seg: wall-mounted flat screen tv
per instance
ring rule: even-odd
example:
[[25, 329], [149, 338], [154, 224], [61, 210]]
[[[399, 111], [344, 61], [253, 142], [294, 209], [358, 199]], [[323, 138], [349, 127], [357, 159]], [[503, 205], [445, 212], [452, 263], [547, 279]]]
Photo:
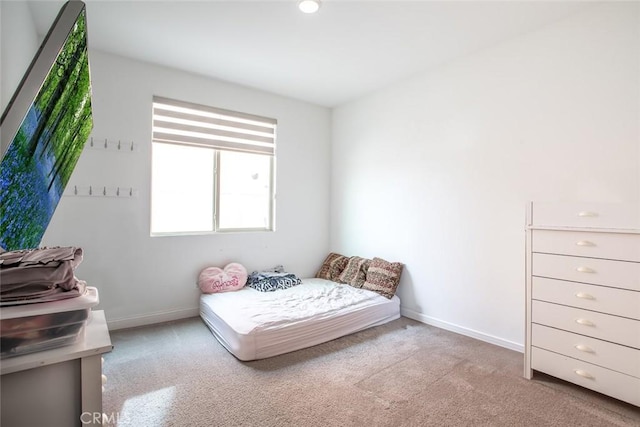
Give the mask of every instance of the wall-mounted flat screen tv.
[[92, 129], [91, 87], [87, 44], [86, 5], [80, 1], [70, 1], [64, 4], [17, 89], [0, 119], [0, 139], [2, 150], [0, 169], [0, 247], [6, 250], [28, 249], [38, 247]]

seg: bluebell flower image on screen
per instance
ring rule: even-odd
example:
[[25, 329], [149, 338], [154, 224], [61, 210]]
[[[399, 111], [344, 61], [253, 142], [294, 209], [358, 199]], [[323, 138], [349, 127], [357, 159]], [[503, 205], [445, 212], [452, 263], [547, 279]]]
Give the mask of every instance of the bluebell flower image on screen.
[[91, 102], [91, 89], [87, 43], [85, 10], [83, 5], [48, 73], [2, 158], [0, 165], [0, 246], [6, 250], [14, 250], [38, 247], [67, 184], [93, 126]]

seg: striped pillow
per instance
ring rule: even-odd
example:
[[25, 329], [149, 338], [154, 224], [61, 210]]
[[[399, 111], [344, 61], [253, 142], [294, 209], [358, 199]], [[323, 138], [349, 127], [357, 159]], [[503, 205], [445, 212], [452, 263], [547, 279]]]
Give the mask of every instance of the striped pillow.
[[367, 271], [372, 260], [356, 256], [354, 256], [349, 258], [348, 262], [346, 266], [339, 276], [336, 281], [350, 285], [357, 288], [361, 288], [365, 282]]
[[372, 261], [366, 274], [366, 279], [362, 287], [364, 289], [374, 291], [385, 297], [390, 299], [394, 296], [399, 283], [403, 268], [403, 264], [398, 262], [389, 262], [377, 257], [372, 260]]
[[323, 263], [320, 269], [316, 274], [316, 278], [326, 279], [329, 280], [336, 281], [339, 276], [346, 266], [348, 262], [349, 258], [343, 255], [335, 253], [330, 253], [326, 258]]

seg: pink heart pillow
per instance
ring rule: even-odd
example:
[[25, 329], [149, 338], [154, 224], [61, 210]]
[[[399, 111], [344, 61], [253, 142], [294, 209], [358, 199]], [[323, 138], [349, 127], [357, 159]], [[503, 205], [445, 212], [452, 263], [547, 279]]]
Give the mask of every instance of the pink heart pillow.
[[208, 267], [202, 270], [198, 279], [198, 285], [203, 293], [214, 293], [230, 291], [234, 291], [242, 288], [246, 283], [248, 276], [245, 267], [238, 263], [230, 263], [222, 269], [215, 267]]

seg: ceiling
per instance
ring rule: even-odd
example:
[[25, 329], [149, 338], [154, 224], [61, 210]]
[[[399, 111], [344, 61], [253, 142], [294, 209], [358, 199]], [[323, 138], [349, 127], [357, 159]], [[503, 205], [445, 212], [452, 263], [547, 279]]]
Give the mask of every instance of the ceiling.
[[[318, 13], [311, 15], [300, 13], [296, 0], [260, 1], [100, 1], [86, 0], [90, 48], [224, 80], [329, 107], [337, 106], [415, 74], [438, 66], [483, 48], [531, 31], [593, 5], [589, 2], [569, 1], [378, 1], [324, 0]], [[38, 33], [44, 36], [64, 1], [31, 2], [30, 7]]]

